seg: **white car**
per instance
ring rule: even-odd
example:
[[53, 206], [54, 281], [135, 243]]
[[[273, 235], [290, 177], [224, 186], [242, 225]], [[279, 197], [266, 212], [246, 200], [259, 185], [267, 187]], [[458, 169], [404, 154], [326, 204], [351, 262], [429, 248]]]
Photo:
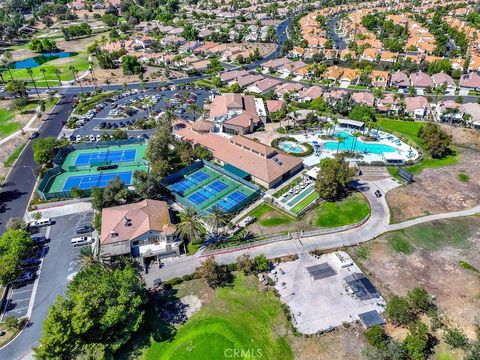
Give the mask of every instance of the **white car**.
[[95, 141], [95, 136], [94, 135], [90, 135], [89, 138], [89, 139], [91, 142]]
[[72, 238], [71, 243], [72, 246], [81, 246], [85, 245], [90, 244], [92, 243], [94, 239], [92, 237], [88, 236], [81, 236], [83, 237], [78, 237]]
[[100, 141], [101, 139], [101, 135], [96, 135], [96, 141]]

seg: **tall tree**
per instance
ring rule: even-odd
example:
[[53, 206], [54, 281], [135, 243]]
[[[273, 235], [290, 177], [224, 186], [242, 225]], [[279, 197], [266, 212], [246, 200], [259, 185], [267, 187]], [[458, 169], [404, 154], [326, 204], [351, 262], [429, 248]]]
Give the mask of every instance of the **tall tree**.
[[197, 242], [201, 241], [201, 239], [203, 228], [199, 216], [193, 208], [188, 208], [179, 213], [180, 221], [177, 225], [177, 232], [179, 236], [187, 239], [189, 243]]
[[33, 77], [33, 70], [31, 68], [27, 68], [26, 70], [30, 77], [35, 89], [38, 99], [40, 99], [40, 97], [36, 83], [34, 78]]
[[88, 346], [100, 351], [98, 344], [102, 344], [104, 348], [100, 353], [111, 359], [117, 350], [129, 340], [134, 332], [138, 331], [144, 320], [146, 297], [146, 292], [132, 265], [124, 264], [112, 270], [95, 263], [80, 270], [68, 286], [64, 297], [57, 297], [50, 310], [48, 315], [43, 324], [42, 336], [38, 347], [34, 349], [36, 358], [41, 359], [50, 359], [71, 358], [72, 353], [99, 353], [91, 349], [87, 351]]
[[214, 206], [206, 217], [206, 220], [210, 227], [214, 236], [218, 236], [219, 234], [219, 229], [223, 227], [227, 224], [228, 224], [228, 217], [226, 213], [218, 206]]
[[315, 187], [321, 198], [330, 201], [338, 200], [344, 197], [348, 192], [349, 185], [353, 179], [356, 170], [350, 168], [348, 163], [341, 157], [338, 156], [332, 159], [330, 158], [323, 159], [320, 163], [320, 170], [317, 176]]

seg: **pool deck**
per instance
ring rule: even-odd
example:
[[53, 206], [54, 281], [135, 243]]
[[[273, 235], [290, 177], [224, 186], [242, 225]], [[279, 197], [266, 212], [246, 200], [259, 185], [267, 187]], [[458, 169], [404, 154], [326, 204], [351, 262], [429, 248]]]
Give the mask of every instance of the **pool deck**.
[[[298, 134], [287, 135], [294, 138], [300, 142], [305, 142], [312, 144], [312, 141], [317, 141], [320, 145], [321, 149], [319, 154], [314, 153], [304, 158], [303, 158], [305, 166], [313, 166], [318, 164], [321, 159], [328, 158], [333, 158], [337, 152], [336, 149], [332, 150], [326, 148], [323, 144], [337, 141], [334, 139], [323, 140], [320, 136], [325, 135], [325, 131], [315, 131], [315, 134], [310, 133], [298, 135]], [[379, 140], [374, 142], [362, 141], [359, 137], [359, 141], [365, 144], [378, 145], [386, 145], [396, 150], [390, 154], [399, 154], [405, 161], [417, 159], [419, 155], [418, 151], [413, 148], [409, 145], [401, 141], [396, 137], [386, 132], [378, 131]], [[365, 153], [361, 151], [356, 151], [363, 156], [362, 157], [361, 161], [368, 162], [372, 162], [385, 161], [382, 154], [369, 153]], [[338, 127], [337, 132], [348, 132], [350, 130]], [[377, 134], [377, 130], [373, 130], [371, 134]], [[357, 146], [361, 149], [361, 144]], [[409, 154], [413, 154], [414, 155], [409, 157]]]

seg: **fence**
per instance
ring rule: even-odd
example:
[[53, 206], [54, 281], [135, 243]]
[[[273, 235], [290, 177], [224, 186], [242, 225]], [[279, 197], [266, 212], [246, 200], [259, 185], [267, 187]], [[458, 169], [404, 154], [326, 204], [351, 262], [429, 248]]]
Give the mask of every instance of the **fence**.
[[278, 242], [290, 240], [300, 238], [306, 238], [315, 236], [324, 235], [346, 231], [361, 226], [367, 222], [370, 216], [370, 214], [363, 219], [355, 224], [351, 224], [338, 227], [320, 229], [309, 231], [302, 231], [293, 233], [283, 234], [274, 234], [264, 238], [260, 240], [246, 242], [242, 244], [216, 249], [206, 249], [201, 255], [217, 255], [223, 253], [235, 251], [268, 244]]
[[[51, 193], [48, 191], [56, 176], [62, 172], [61, 165], [62, 165], [66, 155], [76, 150], [106, 148], [114, 146], [145, 143], [145, 139], [125, 139], [123, 140], [116, 140], [105, 142], [99, 142], [94, 144], [90, 143], [70, 144], [59, 149], [53, 161], [53, 167], [46, 172], [39, 185], [37, 191], [40, 197], [45, 200], [69, 198], [71, 197], [71, 191], [66, 191]], [[76, 171], [93, 169], [90, 164], [83, 166], [70, 166], [68, 171]], [[146, 163], [143, 161], [133, 161], [128, 163], [122, 163], [122, 166], [127, 166], [142, 165]], [[91, 195], [91, 190], [82, 190], [85, 195]]]

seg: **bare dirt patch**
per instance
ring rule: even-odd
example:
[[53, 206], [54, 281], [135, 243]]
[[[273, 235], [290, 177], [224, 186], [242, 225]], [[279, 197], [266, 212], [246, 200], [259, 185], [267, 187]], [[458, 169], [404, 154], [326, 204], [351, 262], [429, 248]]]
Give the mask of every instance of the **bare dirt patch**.
[[[474, 217], [445, 221], [446, 225], [443, 229], [461, 222], [470, 228], [469, 235], [462, 246], [452, 247], [429, 243], [438, 248], [429, 250], [415, 243], [411, 253], [406, 254], [395, 251], [389, 243], [392, 233], [383, 235], [379, 238], [363, 246], [368, 246], [368, 256], [355, 256], [360, 254], [358, 248], [349, 251], [382, 294], [387, 297], [393, 294], [404, 295], [414, 287], [423, 287], [427, 292], [435, 297], [434, 301], [449, 324], [463, 329], [471, 339], [475, 339], [473, 322], [475, 318], [480, 316], [480, 299], [479, 274], [474, 271], [465, 269], [458, 265], [460, 260], [466, 261], [476, 268], [480, 268], [480, 217]], [[418, 231], [418, 241], [422, 242], [429, 234]], [[396, 334], [401, 338], [404, 334]], [[435, 234], [429, 236], [435, 239]]]
[[[445, 126], [446, 130], [452, 135], [458, 149], [461, 153], [459, 160], [456, 164], [442, 168], [426, 169], [416, 176], [414, 183], [397, 188], [387, 194], [387, 200], [391, 210], [393, 223], [404, 221], [412, 218], [432, 214], [463, 210], [477, 205], [480, 198], [480, 149], [480, 132], [474, 130]], [[461, 174], [465, 174], [468, 178], [464, 177], [462, 182]]]
[[[122, 68], [112, 69], [102, 69], [99, 68], [95, 70], [96, 84], [110, 83], [113, 84], [120, 84], [134, 82], [142, 82], [138, 75], [124, 76]], [[165, 71], [165, 69], [147, 66], [143, 76], [144, 81], [165, 81], [175, 79], [185, 78], [186, 74], [180, 72], [169, 70]], [[93, 84], [91, 77], [88, 75], [82, 79], [82, 84]]]
[[26, 132], [24, 135], [20, 134], [12, 138], [5, 142], [0, 145], [1, 149], [0, 154], [0, 177], [4, 177], [7, 175], [11, 168], [4, 166], [4, 163], [11, 154], [18, 148], [23, 144], [27, 142], [29, 136]]
[[366, 344], [363, 334], [363, 329], [360, 324], [356, 323], [346, 328], [340, 327], [333, 331], [325, 334], [307, 337], [291, 337], [290, 342], [296, 360], [317, 360], [321, 359], [336, 360], [356, 360], [361, 359], [361, 353]]

